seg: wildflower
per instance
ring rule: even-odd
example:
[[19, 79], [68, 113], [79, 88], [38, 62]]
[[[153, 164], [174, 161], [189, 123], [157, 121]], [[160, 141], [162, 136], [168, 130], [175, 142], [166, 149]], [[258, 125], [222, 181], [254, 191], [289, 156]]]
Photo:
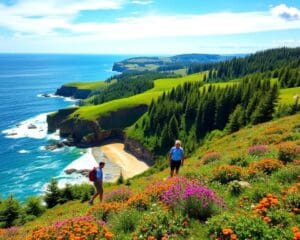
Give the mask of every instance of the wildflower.
[[227, 236], [228, 235], [233, 234], [233, 232], [230, 228], [226, 228], [222, 230], [223, 235]]

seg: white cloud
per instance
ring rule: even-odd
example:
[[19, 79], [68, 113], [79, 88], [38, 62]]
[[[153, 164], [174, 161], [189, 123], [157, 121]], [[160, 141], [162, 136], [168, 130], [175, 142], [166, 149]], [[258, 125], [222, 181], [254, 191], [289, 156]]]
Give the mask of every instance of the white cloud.
[[144, 5], [148, 5], [154, 2], [150, 0], [133, 0], [129, 3], [133, 4]]
[[284, 4], [281, 4], [271, 9], [272, 14], [275, 16], [280, 17], [287, 20], [300, 20], [300, 10], [294, 7], [288, 7]]

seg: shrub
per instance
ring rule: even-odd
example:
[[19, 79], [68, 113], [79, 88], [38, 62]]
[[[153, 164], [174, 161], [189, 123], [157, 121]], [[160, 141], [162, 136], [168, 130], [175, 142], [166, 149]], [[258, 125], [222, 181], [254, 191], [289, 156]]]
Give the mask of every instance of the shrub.
[[59, 221], [51, 226], [47, 227], [39, 227], [35, 229], [32, 233], [26, 240], [52, 239], [86, 239], [93, 240], [107, 238], [105, 239], [109, 239], [114, 235], [109, 232], [102, 222], [97, 221], [96, 219], [90, 216], [85, 216]]
[[257, 156], [261, 156], [267, 153], [268, 151], [269, 153], [269, 147], [266, 145], [253, 145], [255, 146], [251, 146], [248, 150], [248, 154], [251, 155]]
[[21, 213], [21, 208], [20, 204], [17, 200], [12, 197], [14, 196], [10, 196], [2, 202], [0, 206], [0, 227], [8, 228], [13, 226], [17, 224], [17, 221]]
[[284, 228], [288, 226], [291, 222], [291, 217], [288, 212], [284, 209], [271, 209], [271, 210], [267, 212], [266, 218], [264, 218], [264, 221], [269, 223], [270, 224], [274, 226], [276, 226]]
[[26, 202], [25, 208], [25, 212], [27, 215], [31, 215], [36, 216], [36, 217], [42, 215], [45, 211], [45, 207], [42, 205], [41, 200], [41, 199], [37, 197], [29, 197]]
[[144, 211], [148, 209], [151, 201], [150, 196], [145, 194], [137, 194], [133, 196], [127, 201], [128, 206], [129, 206], [136, 209], [140, 211]]
[[213, 173], [214, 177], [213, 179], [222, 183], [223, 184], [225, 184], [231, 181], [236, 180], [240, 180], [242, 174], [242, 170], [240, 167], [236, 166], [221, 166], [215, 168]]
[[113, 190], [105, 195], [104, 199], [106, 203], [115, 202], [124, 202], [128, 200], [132, 194], [130, 190], [127, 188], [119, 188], [114, 190]]
[[285, 163], [293, 161], [300, 153], [300, 148], [295, 143], [291, 142], [284, 142], [286, 143], [281, 143], [279, 146], [278, 158]]
[[299, 165], [291, 166], [287, 166], [289, 167], [279, 169], [272, 177], [281, 183], [292, 183], [297, 181], [298, 176], [300, 172], [300, 163]]
[[204, 164], [207, 164], [211, 162], [217, 161], [221, 159], [221, 155], [219, 153], [215, 152], [208, 152], [210, 153], [206, 153], [202, 158], [203, 159], [201, 159]]
[[106, 221], [107, 221], [109, 215], [120, 211], [124, 209], [126, 206], [124, 203], [114, 202], [110, 203], [104, 203], [96, 206], [90, 209], [90, 210], [88, 213], [89, 216], [92, 216], [99, 220]]
[[3, 229], [0, 228], [0, 239], [3, 240], [1, 239], [9, 240], [13, 240], [17, 239], [18, 234], [19, 230], [17, 227], [9, 227], [11, 228]]
[[269, 193], [264, 197], [262, 198], [258, 204], [253, 207], [253, 212], [260, 215], [261, 216], [265, 217], [267, 213], [270, 208], [279, 207], [280, 203], [278, 197]]
[[275, 159], [268, 158], [255, 162], [251, 164], [248, 170], [248, 174], [251, 176], [255, 176], [258, 172], [262, 172], [268, 175], [269, 175], [275, 171], [282, 167], [282, 163], [279, 160]]
[[163, 193], [161, 197], [162, 201], [174, 210], [184, 211], [182, 212], [192, 218], [204, 220], [211, 216], [215, 212], [217, 207], [222, 206], [222, 202], [221, 201], [212, 190], [204, 186], [199, 182], [185, 179], [185, 181], [179, 182], [171, 187]]
[[235, 180], [231, 182], [230, 181], [228, 188], [228, 189], [231, 194], [232, 195], [236, 196], [240, 195], [243, 191], [244, 188], [243, 187], [240, 183], [239, 181]]
[[232, 157], [229, 162], [230, 165], [236, 165], [238, 166], [245, 167], [249, 165], [248, 160], [241, 156], [236, 156], [238, 157]]
[[180, 215], [174, 215], [158, 206], [154, 206], [149, 213], [143, 217], [138, 226], [137, 231], [133, 239], [154, 239], [152, 240], [159, 239], [177, 239], [180, 237], [186, 238], [188, 235], [187, 226], [189, 222]]
[[129, 233], [135, 231], [137, 225], [141, 217], [141, 215], [137, 210], [133, 209], [126, 209], [112, 215], [109, 219], [109, 223], [113, 226], [113, 230], [118, 233], [122, 232], [125, 233]]
[[215, 216], [208, 220], [207, 222], [209, 230], [209, 238], [212, 239], [226, 240], [233, 239], [241, 239], [262, 240], [260, 239], [269, 240], [292, 239], [293, 234], [291, 230], [287, 229], [277, 228], [270, 226], [265, 222], [264, 222], [262, 218], [258, 218], [254, 216], [248, 215], [236, 215], [227, 213], [223, 213], [223, 214]]

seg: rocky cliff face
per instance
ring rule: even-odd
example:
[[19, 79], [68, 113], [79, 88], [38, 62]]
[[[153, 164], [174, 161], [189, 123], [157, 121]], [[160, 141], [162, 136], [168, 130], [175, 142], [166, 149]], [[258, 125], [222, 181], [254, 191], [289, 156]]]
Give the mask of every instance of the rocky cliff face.
[[124, 149], [128, 152], [135, 156], [137, 158], [142, 160], [148, 164], [150, 166], [151, 166], [155, 163], [153, 154], [149, 151], [140, 143], [135, 140], [128, 138], [126, 138], [124, 144]]
[[88, 97], [91, 93], [91, 91], [90, 90], [78, 89], [76, 87], [70, 86], [66, 86], [64, 85], [58, 89], [57, 90], [55, 93], [56, 95], [66, 97], [72, 97], [76, 99], [84, 99]]
[[60, 130], [60, 136], [68, 138], [72, 145], [85, 147], [90, 146], [100, 145], [103, 141], [116, 139], [124, 141], [124, 136], [123, 129], [133, 124], [147, 109], [147, 105], [142, 105], [131, 108], [123, 109], [113, 112], [106, 116], [99, 117], [99, 119], [94, 121], [90, 120], [82, 119], [75, 115], [71, 117], [69, 116], [78, 108], [68, 109], [63, 109], [54, 114], [48, 115], [47, 118], [48, 128], [50, 132], [52, 132], [58, 129]]
[[47, 115], [48, 132], [54, 132], [61, 127], [60, 126], [60, 125], [63, 120], [64, 120], [71, 114], [78, 109], [75, 107], [73, 108], [60, 109], [58, 112], [51, 114]]

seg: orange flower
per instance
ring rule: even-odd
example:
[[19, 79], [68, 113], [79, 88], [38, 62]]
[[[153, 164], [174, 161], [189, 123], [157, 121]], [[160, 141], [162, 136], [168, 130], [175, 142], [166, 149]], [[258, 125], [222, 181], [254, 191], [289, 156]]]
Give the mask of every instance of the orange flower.
[[267, 223], [271, 222], [271, 218], [267, 217], [264, 217], [263, 220]]
[[111, 239], [114, 235], [110, 232], [106, 232], [105, 235], [105, 239]]
[[293, 232], [298, 232], [299, 230], [300, 229], [296, 226], [294, 226], [291, 228]]
[[230, 237], [231, 240], [236, 240], [237, 239], [237, 235], [235, 234], [231, 234]]
[[155, 240], [155, 237], [151, 236], [148, 236], [147, 240]]
[[230, 228], [226, 228], [222, 230], [223, 235], [226, 235], [224, 236], [232, 234], [233, 232]]
[[300, 231], [296, 232], [294, 235], [294, 239], [299, 240], [300, 240]]

